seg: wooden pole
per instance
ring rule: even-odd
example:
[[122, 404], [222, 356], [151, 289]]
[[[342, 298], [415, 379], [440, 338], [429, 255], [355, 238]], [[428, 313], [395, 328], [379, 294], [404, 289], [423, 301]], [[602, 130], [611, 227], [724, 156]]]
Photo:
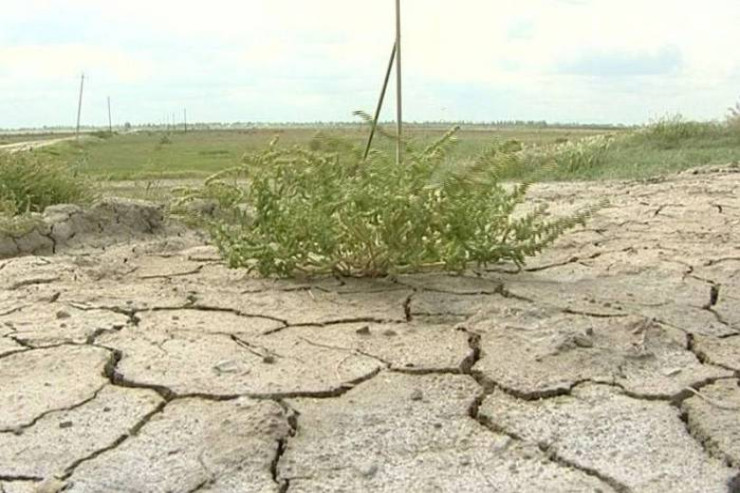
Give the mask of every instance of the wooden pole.
[[397, 139], [396, 158], [397, 164], [401, 164], [402, 160], [402, 133], [403, 129], [402, 118], [402, 84], [401, 29], [401, 11], [400, 0], [396, 0], [396, 36], [395, 47], [396, 69], [396, 89], [397, 131]]
[[184, 121], [183, 119], [184, 125], [184, 133], [187, 133], [187, 111], [186, 107], [183, 111]]
[[77, 141], [79, 138], [81, 111], [83, 94], [84, 86], [84, 79], [85, 77], [83, 72], [81, 76], [81, 81], [79, 94], [78, 107], [77, 119], [75, 136]]
[[367, 159], [377, 126], [382, 108], [393, 65], [396, 54], [396, 45], [394, 43], [391, 55], [389, 61], [384, 81], [374, 116], [372, 121], [371, 130], [366, 146], [363, 159]]
[[109, 132], [112, 136], [112, 122], [111, 111], [110, 98], [108, 95], [107, 100], [108, 117], [109, 121]]

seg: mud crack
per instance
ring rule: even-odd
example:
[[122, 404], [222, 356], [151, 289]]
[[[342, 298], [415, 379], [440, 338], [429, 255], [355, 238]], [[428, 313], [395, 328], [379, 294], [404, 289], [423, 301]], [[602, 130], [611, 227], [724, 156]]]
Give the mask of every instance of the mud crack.
[[275, 401], [281, 406], [285, 414], [289, 427], [288, 437], [277, 440], [276, 453], [271, 463], [270, 470], [273, 481], [278, 485], [278, 492], [283, 493], [287, 492], [290, 486], [290, 479], [286, 478], [280, 478], [279, 469], [280, 462], [287, 448], [288, 441], [295, 436], [298, 430], [298, 423], [299, 413], [282, 400]]
[[632, 490], [624, 484], [612, 477], [601, 472], [596, 469], [580, 465], [568, 460], [561, 456], [551, 447], [546, 446], [545, 444], [539, 443], [538, 446], [543, 453], [552, 461], [561, 465], [580, 471], [589, 476], [594, 477], [607, 484], [619, 493], [630, 493]]
[[[565, 459], [561, 456], [550, 446], [541, 442], [536, 444], [539, 449], [543, 452], [549, 461], [571, 469], [579, 471], [587, 475], [595, 478], [610, 486], [619, 493], [631, 493], [630, 488], [613, 478], [595, 469], [581, 466]], [[483, 401], [492, 391], [492, 389], [487, 389], [473, 400], [469, 408], [468, 413], [471, 419], [475, 420], [483, 428], [491, 432], [505, 435], [513, 440], [524, 443], [530, 443], [516, 433], [494, 423], [491, 419], [479, 413], [479, 409]]]
[[166, 401], [160, 403], [155, 409], [143, 417], [124, 434], [117, 438], [114, 442], [107, 446], [99, 449], [84, 457], [77, 460], [65, 469], [64, 472], [60, 478], [66, 480], [74, 473], [75, 469], [85, 462], [92, 460], [101, 455], [118, 447], [131, 437], [136, 435], [154, 416], [163, 412], [167, 404]]

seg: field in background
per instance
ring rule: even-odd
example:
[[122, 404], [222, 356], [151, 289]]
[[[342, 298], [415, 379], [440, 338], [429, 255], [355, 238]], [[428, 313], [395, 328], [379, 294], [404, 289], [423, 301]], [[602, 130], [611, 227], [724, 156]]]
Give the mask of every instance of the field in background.
[[[171, 133], [146, 131], [117, 135], [107, 139], [87, 139], [79, 143], [68, 142], [38, 151], [70, 164], [81, 173], [100, 179], [115, 180], [146, 180], [188, 178], [203, 178], [217, 171], [239, 164], [243, 153], [263, 149], [277, 136], [282, 146], [307, 145], [318, 132], [347, 139], [360, 146], [364, 145], [368, 132], [367, 127], [349, 127], [324, 129], [312, 128], [281, 128], [178, 132]], [[459, 140], [452, 157], [462, 159], [473, 157], [497, 141], [518, 140], [529, 145], [546, 146], [567, 140], [576, 140], [604, 133], [604, 130], [572, 128], [531, 128], [527, 127], [497, 128], [473, 126], [461, 129], [458, 135]], [[447, 131], [450, 127], [410, 126], [404, 130], [412, 145], [423, 146], [433, 142]], [[373, 146], [391, 148], [395, 143], [377, 136]]]
[[[647, 179], [702, 165], [735, 163], [740, 161], [740, 126], [733, 120], [723, 123], [688, 122], [674, 117], [637, 129], [604, 128], [516, 126], [500, 127], [481, 125], [464, 126], [457, 134], [458, 141], [449, 157], [454, 165], [484, 155], [493, 156], [514, 144], [519, 165], [506, 171], [506, 179], [543, 181], [566, 180]], [[226, 130], [200, 130], [187, 132], [141, 131], [110, 135], [98, 132], [78, 141], [71, 140], [35, 150], [39, 156], [63, 165], [80, 175], [99, 182], [101, 193], [157, 200], [169, 198], [171, 188], [183, 184], [194, 185], [216, 172], [238, 165], [244, 153], [262, 150], [277, 136], [281, 146], [307, 146], [318, 133], [346, 139], [358, 146], [363, 147], [369, 130], [364, 125], [341, 127], [279, 127]], [[405, 131], [410, 145], [421, 148], [436, 140], [450, 128], [443, 125], [408, 125]], [[373, 146], [391, 150], [395, 144], [393, 140], [378, 135]]]

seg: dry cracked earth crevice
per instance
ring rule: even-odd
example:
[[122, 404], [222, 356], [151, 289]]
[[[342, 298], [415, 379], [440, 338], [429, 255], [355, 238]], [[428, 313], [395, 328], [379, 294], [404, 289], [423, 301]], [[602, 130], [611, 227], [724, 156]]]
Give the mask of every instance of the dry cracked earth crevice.
[[0, 492], [175, 491], [179, 492], [450, 491], [740, 492], [740, 227], [739, 175], [687, 175], [657, 183], [595, 184], [587, 190], [569, 183], [534, 187], [533, 200], [550, 202], [556, 215], [608, 196], [612, 204], [596, 214], [588, 227], [570, 233], [520, 271], [501, 265], [457, 275], [430, 273], [372, 280], [331, 278], [293, 281], [259, 279], [225, 268], [214, 249], [190, 237], [153, 236], [100, 249], [65, 250], [52, 257], [18, 257], [0, 262]]

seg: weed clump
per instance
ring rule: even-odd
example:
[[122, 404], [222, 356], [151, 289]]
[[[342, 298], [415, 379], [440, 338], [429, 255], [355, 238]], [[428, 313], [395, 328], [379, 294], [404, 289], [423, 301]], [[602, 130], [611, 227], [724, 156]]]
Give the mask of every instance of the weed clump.
[[727, 127], [715, 122], [702, 122], [685, 120], [681, 115], [675, 115], [658, 120], [644, 127], [637, 133], [637, 137], [646, 142], [654, 145], [659, 148], [668, 149], [676, 148], [688, 141], [692, 139], [708, 139], [720, 137], [727, 133]]
[[0, 214], [12, 216], [30, 212], [41, 212], [48, 206], [61, 203], [79, 203], [89, 201], [93, 195], [90, 187], [86, 181], [77, 176], [64, 165], [49, 160], [29, 152], [17, 153], [0, 153]]
[[217, 200], [222, 213], [206, 220], [207, 227], [229, 266], [253, 269], [265, 276], [291, 276], [300, 272], [368, 276], [378, 276], [434, 268], [461, 271], [471, 263], [482, 265], [508, 260], [522, 266], [526, 257], [536, 254], [569, 229], [583, 223], [591, 211], [556, 219], [545, 219], [545, 206], [517, 215], [514, 211], [524, 200], [530, 184], [501, 185], [501, 174], [506, 167], [512, 166], [515, 153], [500, 150], [498, 158], [491, 154], [469, 162], [453, 164], [447, 156], [454, 132], [449, 132], [440, 140], [421, 150], [406, 147], [404, 164], [398, 166], [389, 153], [373, 150], [365, 161], [359, 148], [322, 136], [307, 149], [296, 147], [282, 149], [274, 143], [264, 151], [246, 155], [241, 166], [215, 175], [201, 188], [184, 191], [182, 200]]
[[740, 101], [728, 109], [728, 113], [727, 115], [726, 122], [727, 126], [733, 131], [740, 134]]
[[610, 149], [614, 142], [613, 137], [606, 135], [598, 135], [574, 141], [565, 140], [543, 148], [534, 147], [525, 149], [522, 156], [523, 160], [526, 164], [528, 169], [535, 171], [540, 170], [540, 174], [546, 174], [551, 178], [564, 178], [571, 179], [582, 176], [590, 176], [596, 173], [605, 166], [608, 161]]

